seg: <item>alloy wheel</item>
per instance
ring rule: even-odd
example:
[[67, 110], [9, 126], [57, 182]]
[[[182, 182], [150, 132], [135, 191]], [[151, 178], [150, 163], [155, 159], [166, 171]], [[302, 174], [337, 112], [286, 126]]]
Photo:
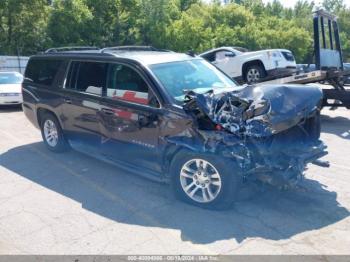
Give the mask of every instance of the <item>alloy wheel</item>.
[[205, 160], [201, 159], [192, 159], [184, 164], [180, 172], [180, 181], [183, 191], [193, 200], [200, 203], [207, 203], [213, 201], [217, 197], [220, 192], [222, 186], [221, 177], [218, 171], [212, 164]]
[[250, 83], [254, 83], [259, 81], [261, 77], [261, 75], [258, 69], [254, 68], [250, 68], [247, 72], [247, 82]]
[[57, 145], [58, 141], [58, 132], [57, 128], [55, 124], [52, 120], [48, 119], [44, 122], [44, 136], [46, 141], [49, 146], [54, 147]]

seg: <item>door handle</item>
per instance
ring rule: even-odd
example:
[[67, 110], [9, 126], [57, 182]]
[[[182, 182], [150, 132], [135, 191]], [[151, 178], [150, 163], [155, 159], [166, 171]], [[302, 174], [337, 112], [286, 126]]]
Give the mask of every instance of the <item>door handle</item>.
[[71, 104], [72, 102], [72, 100], [68, 98], [64, 98], [64, 102], [68, 104]]
[[101, 111], [105, 114], [109, 115], [113, 115], [114, 113], [115, 112], [111, 109], [107, 108], [102, 108]]

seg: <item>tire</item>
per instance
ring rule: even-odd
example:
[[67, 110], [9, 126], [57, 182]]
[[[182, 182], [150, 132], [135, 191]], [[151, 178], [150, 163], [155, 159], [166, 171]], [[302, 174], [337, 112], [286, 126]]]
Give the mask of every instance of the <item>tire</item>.
[[43, 140], [46, 146], [49, 150], [54, 152], [59, 153], [67, 151], [69, 147], [68, 143], [65, 138], [61, 127], [57, 119], [53, 114], [49, 113], [46, 113], [42, 116], [41, 121], [41, 132]]
[[260, 65], [249, 65], [246, 69], [244, 73], [244, 78], [247, 84], [251, 84], [259, 82], [262, 79], [266, 77], [266, 73], [264, 67]]
[[[221, 210], [230, 208], [235, 200], [237, 191], [242, 180], [238, 175], [234, 173], [235, 167], [234, 163], [227, 163], [224, 159], [214, 155], [194, 153], [186, 150], [182, 150], [173, 159], [170, 170], [171, 174], [171, 185], [176, 198], [187, 203], [207, 209]], [[206, 171], [198, 173], [191, 173], [183, 170], [195, 169], [201, 161], [207, 167]], [[186, 194], [185, 188], [189, 187]], [[189, 177], [184, 177], [183, 173], [188, 176]], [[195, 194], [190, 197], [190, 193]]]
[[321, 131], [321, 127], [320, 112], [318, 112], [314, 117], [307, 120], [306, 125], [306, 129], [309, 133], [310, 138], [313, 140], [318, 140], [320, 137]]

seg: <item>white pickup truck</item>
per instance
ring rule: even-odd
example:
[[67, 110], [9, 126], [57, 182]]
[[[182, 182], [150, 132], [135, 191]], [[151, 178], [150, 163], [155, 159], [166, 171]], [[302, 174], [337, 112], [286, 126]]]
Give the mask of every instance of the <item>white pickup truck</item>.
[[291, 51], [283, 49], [277, 49], [265, 50], [250, 52], [243, 48], [231, 47], [221, 47], [207, 51], [199, 55], [213, 64], [235, 80], [241, 83], [245, 82], [249, 84], [265, 80], [292, 75], [296, 70], [296, 62]]

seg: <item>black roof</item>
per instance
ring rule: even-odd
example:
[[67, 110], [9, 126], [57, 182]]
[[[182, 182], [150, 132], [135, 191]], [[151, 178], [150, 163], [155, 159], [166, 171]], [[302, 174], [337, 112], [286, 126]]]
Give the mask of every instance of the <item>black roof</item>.
[[168, 50], [160, 49], [155, 48], [150, 46], [118, 46], [116, 47], [109, 47], [101, 49], [94, 47], [73, 47], [51, 48], [47, 50], [43, 53], [38, 54], [39, 57], [69, 57], [88, 58], [92, 58], [96, 59], [101, 58], [121, 58], [130, 60], [137, 61], [143, 64], [154, 64], [170, 62], [189, 60], [194, 58], [186, 54], [173, 52]]

